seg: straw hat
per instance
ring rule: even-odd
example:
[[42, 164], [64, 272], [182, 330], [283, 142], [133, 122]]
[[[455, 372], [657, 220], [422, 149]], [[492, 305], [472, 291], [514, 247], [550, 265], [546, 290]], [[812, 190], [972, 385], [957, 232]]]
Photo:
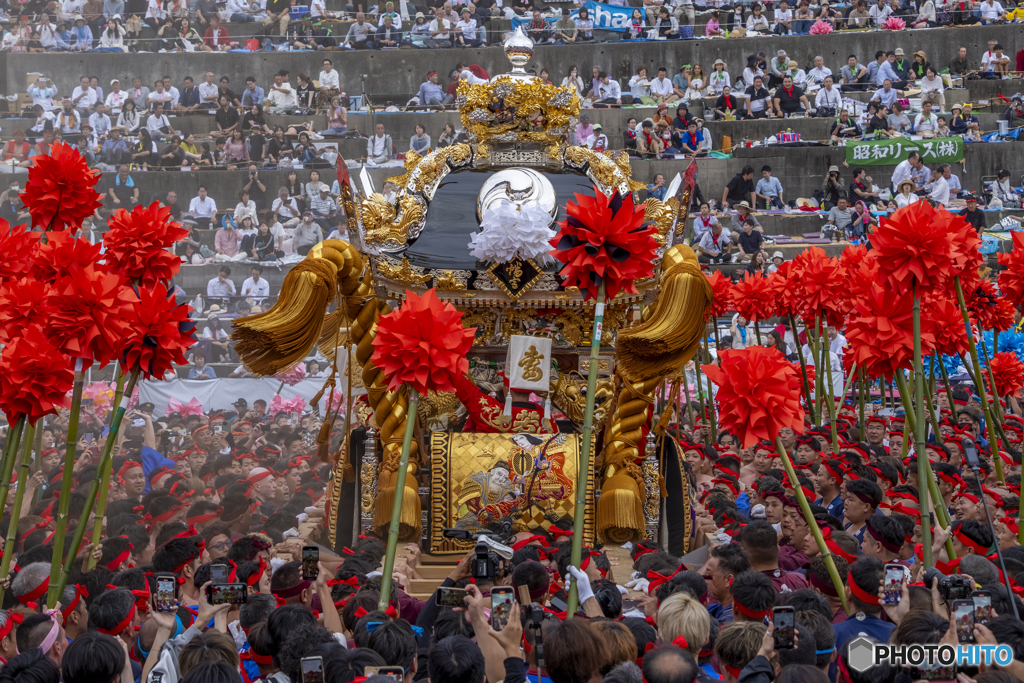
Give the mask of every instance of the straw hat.
[[916, 185], [913, 180], [907, 179], [900, 182], [897, 187], [897, 192], [901, 192], [904, 185], [909, 185], [911, 192], [916, 191]]

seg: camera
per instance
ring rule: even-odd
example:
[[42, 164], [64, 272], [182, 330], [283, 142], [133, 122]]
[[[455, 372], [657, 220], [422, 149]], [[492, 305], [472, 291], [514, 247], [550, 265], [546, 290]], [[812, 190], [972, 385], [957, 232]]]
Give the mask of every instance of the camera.
[[360, 78], [363, 80], [367, 79], [370, 76], [367, 74], [360, 74]]
[[494, 533], [486, 531], [474, 533], [464, 529], [450, 528], [444, 528], [443, 537], [467, 541], [473, 539], [477, 540], [471, 565], [471, 576], [475, 579], [494, 581], [502, 574], [502, 558], [511, 559], [512, 549], [506, 545], [494, 540]]
[[973, 582], [967, 577], [960, 575], [942, 576], [939, 581], [938, 588], [940, 594], [947, 604], [952, 604], [952, 600], [969, 599], [974, 589]]

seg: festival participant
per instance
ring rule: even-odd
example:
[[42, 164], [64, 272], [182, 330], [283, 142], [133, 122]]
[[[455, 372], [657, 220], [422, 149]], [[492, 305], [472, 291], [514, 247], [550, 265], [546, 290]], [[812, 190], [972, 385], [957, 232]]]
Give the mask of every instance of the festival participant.
[[[772, 524], [762, 520], [752, 520], [741, 531], [739, 537], [741, 545], [750, 562], [752, 570], [768, 577], [775, 590], [781, 590], [784, 585], [793, 590], [806, 587], [807, 581], [803, 575], [797, 573], [784, 571], [779, 568], [779, 551], [777, 531]], [[736, 593], [735, 588], [733, 592], [735, 599]]]
[[844, 512], [845, 530], [856, 537], [859, 543], [863, 541], [866, 528], [865, 523], [868, 518], [874, 514], [883, 499], [882, 492], [876, 483], [865, 479], [858, 479], [844, 483], [846, 494], [844, 502]]
[[863, 556], [874, 557], [885, 563], [889, 563], [898, 559], [904, 543], [904, 534], [902, 528], [898, 522], [890, 517], [883, 515], [872, 515], [865, 522], [866, 532], [861, 543], [861, 552]]

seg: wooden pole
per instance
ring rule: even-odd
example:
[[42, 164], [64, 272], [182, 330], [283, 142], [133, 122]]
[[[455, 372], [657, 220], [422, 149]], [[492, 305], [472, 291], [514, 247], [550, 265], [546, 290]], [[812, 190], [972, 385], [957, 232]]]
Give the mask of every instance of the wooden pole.
[[415, 388], [409, 387], [409, 397], [400, 463], [397, 473], [394, 498], [386, 553], [384, 563], [378, 607], [380, 611], [385, 611], [389, 607], [390, 588], [400, 530], [401, 514], [412, 440], [417, 414], [419, 395]]
[[[951, 388], [947, 370], [944, 363], [940, 358], [939, 366], [948, 401], [952, 415], [953, 422], [958, 423], [958, 415], [955, 404], [952, 397]], [[938, 353], [935, 357], [939, 358]]]
[[[716, 418], [713, 393], [710, 386], [710, 380], [705, 378], [708, 389], [708, 395], [707, 402], [708, 408], [705, 417], [710, 426], [711, 430], [710, 435], [711, 443], [717, 443], [717, 433]], [[706, 342], [704, 348], [704, 353], [706, 364], [711, 365], [710, 351]], [[695, 363], [695, 367], [698, 367]]]
[[[605, 283], [602, 279], [598, 289], [592, 338], [584, 421], [575, 495], [575, 504], [570, 563], [577, 568], [581, 565], [587, 490], [589, 479], [591, 448], [596, 392], [597, 376], [605, 302]], [[578, 608], [578, 588], [576, 580], [570, 575], [571, 579], [568, 594], [567, 619], [572, 619]], [[695, 367], [699, 369], [699, 364], [695, 362]]]

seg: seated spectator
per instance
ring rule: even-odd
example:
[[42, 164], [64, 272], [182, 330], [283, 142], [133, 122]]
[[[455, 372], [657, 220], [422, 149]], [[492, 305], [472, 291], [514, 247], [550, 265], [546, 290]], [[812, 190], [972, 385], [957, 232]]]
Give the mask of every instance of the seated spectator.
[[912, 124], [910, 120], [903, 111], [903, 107], [901, 103], [897, 101], [892, 104], [892, 112], [887, 116], [888, 127], [891, 132], [898, 132], [904, 134], [909, 134], [912, 129]]
[[922, 105], [921, 113], [916, 116], [914, 122], [914, 133], [925, 138], [930, 138], [935, 137], [935, 133], [937, 126], [937, 116], [932, 113], [932, 107], [931, 102], [925, 101]]
[[742, 202], [748, 202], [748, 208], [756, 206], [756, 199], [755, 186], [753, 180], [754, 169], [750, 166], [745, 166], [741, 171], [732, 178], [723, 190], [721, 204], [724, 210]]
[[631, 117], [628, 121], [625, 129], [623, 132], [623, 147], [634, 156], [637, 150], [637, 140], [636, 119]]
[[271, 209], [273, 215], [272, 219], [274, 223], [280, 223], [282, 227], [289, 228], [297, 224], [300, 220], [299, 210], [297, 202], [295, 198], [289, 196], [289, 189], [286, 187], [281, 187], [277, 197], [272, 204]]
[[889, 137], [890, 131], [886, 106], [872, 102], [869, 106], [869, 113], [872, 114], [864, 131], [864, 136], [881, 137]]
[[955, 57], [951, 59], [947, 66], [950, 76], [964, 76], [973, 70], [967, 58], [967, 49], [964, 47], [960, 47]]
[[743, 108], [740, 101], [732, 94], [730, 86], [726, 85], [723, 89], [722, 93], [715, 102], [714, 115], [714, 120], [743, 118]]
[[[742, 224], [743, 230], [739, 235], [738, 240], [738, 256], [737, 261], [742, 262], [747, 262], [751, 261], [754, 255], [763, 253], [764, 236], [762, 232], [754, 229], [755, 223], [753, 219], [748, 217]], [[766, 263], [763, 267], [767, 267]]]
[[284, 256], [284, 252], [278, 246], [280, 239], [271, 232], [270, 228], [266, 222], [262, 222], [259, 226], [257, 235], [253, 239], [252, 249], [250, 253], [251, 257], [255, 260], [262, 261], [273, 261], [278, 260]]
[[180, 135], [179, 131], [177, 131], [172, 127], [168, 118], [164, 113], [164, 108], [163, 104], [156, 104], [153, 111], [146, 120], [146, 129], [153, 140], [157, 141], [161, 141], [171, 136]]
[[206, 30], [203, 36], [203, 42], [200, 49], [205, 52], [222, 51], [229, 51], [231, 48], [231, 38], [226, 28], [220, 25], [219, 17], [213, 14], [209, 19], [209, 26]]
[[641, 130], [637, 137], [637, 150], [640, 157], [646, 159], [655, 158], [660, 159], [664, 150], [662, 140], [655, 134], [653, 121], [650, 119], [645, 119], [641, 125]]
[[336, 202], [330, 197], [330, 188], [325, 184], [321, 184], [319, 190], [318, 195], [310, 199], [309, 204], [313, 219], [321, 228], [324, 234], [329, 234], [337, 222], [338, 207]]
[[753, 84], [745, 90], [745, 108], [747, 113], [745, 118], [752, 119], [767, 118], [772, 108], [772, 103], [771, 96], [767, 88], [763, 87], [763, 80], [762, 76], [758, 75], [753, 78]]
[[456, 23], [452, 33], [455, 47], [479, 47], [482, 41], [478, 35], [477, 19], [472, 18], [472, 14], [468, 8], [463, 8], [461, 12], [461, 20]]
[[602, 124], [598, 123], [593, 125], [593, 133], [589, 135], [585, 143], [587, 147], [597, 152], [602, 153], [609, 148], [609, 144], [607, 136], [603, 132]]
[[193, 358], [193, 364], [189, 371], [187, 378], [191, 380], [198, 380], [217, 379], [216, 371], [211, 367], [206, 364], [206, 358], [203, 352], [197, 350], [192, 354]]
[[697, 120], [693, 120], [688, 123], [687, 131], [679, 136], [679, 149], [680, 153], [693, 157], [706, 155], [704, 148], [705, 135], [703, 131], [698, 130]]
[[367, 139], [367, 162], [373, 165], [377, 165], [385, 163], [395, 158], [395, 149], [391, 136], [385, 132], [384, 123], [377, 123], [375, 126], [375, 133]]
[[762, 177], [757, 184], [755, 190], [759, 208], [768, 208], [783, 209], [785, 205], [783, 197], [783, 189], [779, 180], [772, 175], [772, 170], [770, 166], [766, 165], [762, 167]]
[[992, 182], [989, 188], [992, 198], [989, 204], [989, 208], [997, 208], [1008, 209], [1021, 208], [1022, 204], [1021, 197], [1010, 183], [1010, 174], [1008, 170], [1002, 169], [998, 171], [996, 180]]
[[926, 69], [925, 77], [920, 80], [922, 106], [926, 102], [937, 107], [937, 111], [946, 111], [945, 106], [944, 85], [942, 80], [935, 68], [929, 65]]
[[837, 205], [830, 210], [827, 219], [827, 223], [822, 229], [822, 238], [838, 241], [844, 236], [848, 228], [853, 223], [854, 213], [849, 207], [846, 196], [843, 196], [838, 199]]
[[780, 88], [776, 90], [774, 97], [774, 106], [778, 117], [788, 117], [795, 114], [801, 114], [806, 115], [810, 113], [810, 105], [801, 88], [795, 85], [791, 75], [787, 73]]
[[377, 48], [397, 48], [403, 39], [403, 34], [399, 29], [394, 26], [392, 18], [389, 14], [383, 17], [383, 25], [376, 29], [375, 44]]
[[216, 130], [211, 131], [210, 135], [215, 138], [225, 138], [229, 137], [237, 130], [241, 129], [241, 119], [237, 110], [230, 105], [229, 98], [225, 95], [219, 96], [219, 107], [216, 112], [215, 119]]
[[108, 211], [108, 215], [119, 209], [124, 209], [130, 212], [139, 202], [139, 189], [136, 185], [134, 180], [129, 174], [129, 170], [127, 164], [121, 164], [109, 183], [104, 201], [105, 207]]
[[217, 208], [216, 203], [213, 198], [208, 196], [206, 187], [201, 185], [198, 189], [197, 196], [190, 201], [189, 210], [189, 214], [195, 221], [199, 228], [208, 229], [217, 216]]
[[711, 230], [705, 233], [697, 244], [695, 250], [701, 263], [725, 263], [731, 261], [731, 255], [733, 247], [728, 231], [723, 230], [721, 224], [716, 222], [711, 226]]
[[100, 149], [98, 166], [101, 170], [109, 172], [114, 170], [121, 164], [131, 162], [131, 157], [126, 140], [121, 135], [121, 130], [115, 127], [110, 130], [108, 139], [103, 142]]

